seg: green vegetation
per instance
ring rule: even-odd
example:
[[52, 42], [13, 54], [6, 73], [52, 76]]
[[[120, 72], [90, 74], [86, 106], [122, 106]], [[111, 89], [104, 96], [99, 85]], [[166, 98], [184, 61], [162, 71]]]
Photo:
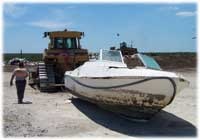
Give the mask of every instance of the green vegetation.
[[157, 53], [153, 52], [146, 52], [142, 53], [150, 56], [196, 56], [196, 52], [155, 52]]
[[[196, 67], [197, 57], [197, 53], [193, 52], [183, 52], [165, 53], [160, 53], [146, 52], [142, 54], [145, 54], [154, 57], [159, 64], [160, 64], [162, 68], [175, 68], [192, 67]], [[28, 60], [29, 61], [41, 61], [42, 59], [42, 54], [40, 53], [24, 53], [23, 55], [22, 53], [22, 58], [24, 58]], [[3, 55], [4, 59], [5, 64], [6, 63], [11, 59], [15, 57], [21, 58], [19, 53], [7, 53]]]
[[[24, 58], [28, 60], [29, 61], [41, 61], [42, 59], [42, 54], [40, 53], [26, 53], [22, 54], [22, 58]], [[4, 62], [6, 62], [6, 63], [11, 59], [16, 57], [20, 58], [21, 56], [19, 53], [5, 53], [4, 55], [3, 53]]]

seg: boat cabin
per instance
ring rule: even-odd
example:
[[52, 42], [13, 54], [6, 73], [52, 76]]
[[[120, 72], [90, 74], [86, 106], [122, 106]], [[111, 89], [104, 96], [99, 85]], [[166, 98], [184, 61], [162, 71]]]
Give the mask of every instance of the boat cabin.
[[128, 69], [129, 68], [144, 67], [150, 69], [162, 70], [161, 69], [161, 68], [154, 58], [151, 57], [143, 54], [138, 53], [133, 55], [128, 58], [127, 57], [123, 57], [121, 51], [119, 50], [106, 50], [102, 49], [100, 50], [99, 59], [100, 61], [104, 61], [119, 62], [127, 65]]

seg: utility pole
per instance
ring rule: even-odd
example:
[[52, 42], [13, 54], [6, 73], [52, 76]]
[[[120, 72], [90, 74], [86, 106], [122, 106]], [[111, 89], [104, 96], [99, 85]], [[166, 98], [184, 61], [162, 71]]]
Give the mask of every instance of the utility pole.
[[22, 48], [20, 51], [20, 58], [22, 58]]

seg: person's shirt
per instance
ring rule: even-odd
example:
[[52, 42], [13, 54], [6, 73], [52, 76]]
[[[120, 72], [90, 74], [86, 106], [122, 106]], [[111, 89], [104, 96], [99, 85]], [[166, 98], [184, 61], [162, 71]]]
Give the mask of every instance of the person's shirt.
[[26, 68], [16, 68], [13, 72], [13, 74], [15, 77], [16, 82], [18, 80], [25, 80], [28, 75], [28, 70], [27, 72]]

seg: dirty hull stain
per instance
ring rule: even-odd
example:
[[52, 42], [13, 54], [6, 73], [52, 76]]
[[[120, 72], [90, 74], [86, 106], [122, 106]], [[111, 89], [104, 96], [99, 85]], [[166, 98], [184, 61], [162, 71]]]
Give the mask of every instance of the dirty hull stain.
[[164, 107], [168, 104], [164, 102], [165, 96], [163, 95], [156, 95], [144, 93], [142, 93], [135, 91], [129, 91], [122, 89], [118, 90], [112, 89], [110, 89], [105, 91], [109, 92], [116, 92], [120, 93], [120, 96], [112, 95], [107, 96], [99, 94], [97, 94], [91, 97], [87, 96], [87, 93], [83, 92], [76, 93], [78, 92], [74, 91], [71, 91], [74, 95], [82, 99], [93, 103], [96, 104], [102, 108], [120, 114], [124, 115], [128, 117], [131, 117], [139, 119], [148, 119], [150, 118], [158, 112]]
[[[112, 89], [108, 89], [110, 90], [106, 90], [114, 93], [119, 93], [117, 94], [111, 94], [108, 96], [103, 95], [99, 94], [94, 97], [96, 101], [97, 100], [100, 101], [106, 104], [121, 105], [127, 105], [138, 106], [155, 107], [162, 107], [166, 105], [165, 100], [164, 102], [165, 96], [163, 95], [156, 95], [149, 93], [144, 93], [137, 91], [132, 90], [118, 89], [119, 90]], [[118, 95], [120, 96], [115, 96]]]

